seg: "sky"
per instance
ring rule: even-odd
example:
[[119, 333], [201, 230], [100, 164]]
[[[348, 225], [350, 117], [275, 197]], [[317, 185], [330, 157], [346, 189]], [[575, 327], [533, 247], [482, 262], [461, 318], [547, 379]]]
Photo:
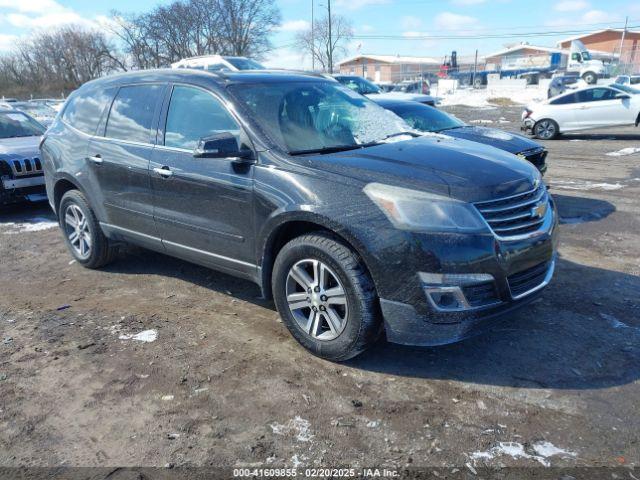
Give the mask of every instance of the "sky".
[[[631, 25], [640, 28], [640, 1], [620, 0], [539, 0], [532, 2], [525, 0], [331, 0], [332, 11], [349, 19], [354, 29], [354, 38], [348, 46], [350, 56], [361, 53], [374, 54], [425, 56], [440, 60], [454, 49], [461, 55], [472, 55], [477, 48], [482, 56], [499, 50], [505, 46], [525, 41], [535, 45], [554, 46], [558, 40], [571, 36], [568, 32], [593, 30], [611, 27], [621, 28], [627, 16]], [[10, 49], [18, 39], [33, 31], [67, 23], [81, 23], [89, 25], [100, 25], [114, 8], [123, 12], [142, 12], [168, 0], [112, 0], [106, 1], [68, 0], [0, 0], [0, 51]], [[303, 57], [292, 45], [297, 31], [308, 27], [311, 19], [311, 0], [277, 0], [282, 14], [282, 24], [274, 34], [272, 39], [275, 49], [263, 60], [270, 66], [286, 68], [310, 67], [310, 59]], [[326, 11], [327, 0], [314, 0], [316, 16]], [[468, 38], [489, 35], [515, 35], [511, 38]], [[523, 33], [542, 33], [550, 35], [522, 37]], [[370, 38], [381, 35], [394, 37], [382, 39]]]

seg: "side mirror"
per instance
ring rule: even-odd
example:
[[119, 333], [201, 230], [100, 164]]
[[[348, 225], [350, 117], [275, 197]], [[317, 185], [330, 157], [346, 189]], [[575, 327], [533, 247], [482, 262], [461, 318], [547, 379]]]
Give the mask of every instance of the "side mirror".
[[239, 161], [251, 160], [253, 156], [253, 151], [247, 149], [243, 150], [239, 149], [237, 138], [230, 132], [222, 132], [200, 139], [197, 146], [194, 151], [193, 156], [196, 158], [222, 158]]
[[619, 93], [614, 97], [617, 99], [624, 100], [632, 98], [629, 95], [625, 93]]

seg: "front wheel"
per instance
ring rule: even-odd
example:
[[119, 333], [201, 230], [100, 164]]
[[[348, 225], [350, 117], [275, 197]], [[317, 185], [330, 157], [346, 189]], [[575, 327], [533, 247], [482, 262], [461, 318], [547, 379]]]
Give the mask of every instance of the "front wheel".
[[543, 119], [536, 123], [533, 128], [533, 133], [536, 138], [543, 140], [550, 140], [556, 138], [559, 134], [559, 127], [557, 123], [553, 120], [549, 119]]
[[319, 232], [298, 237], [284, 246], [275, 261], [272, 280], [275, 304], [284, 323], [297, 341], [315, 355], [333, 361], [343, 361], [354, 357], [375, 342], [381, 332], [381, 321], [373, 281], [355, 252], [331, 234]]
[[587, 72], [582, 77], [585, 82], [590, 85], [595, 85], [597, 82], [597, 76], [595, 73], [591, 72]]

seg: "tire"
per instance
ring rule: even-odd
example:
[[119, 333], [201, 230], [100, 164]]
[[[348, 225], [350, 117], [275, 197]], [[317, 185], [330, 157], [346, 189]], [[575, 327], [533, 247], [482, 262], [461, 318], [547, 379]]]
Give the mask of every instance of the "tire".
[[550, 140], [554, 139], [558, 137], [560, 133], [558, 124], [554, 120], [548, 119], [542, 119], [535, 124], [532, 130], [534, 136], [539, 139], [544, 140]]
[[582, 77], [585, 82], [590, 85], [595, 85], [597, 82], [597, 76], [595, 73], [591, 72], [586, 72]]
[[[373, 281], [355, 252], [330, 233], [320, 232], [301, 236], [287, 243], [278, 254], [274, 265], [272, 279], [274, 301], [282, 320], [296, 340], [314, 355], [333, 361], [345, 361], [358, 355], [374, 343], [381, 334], [382, 322]], [[323, 286], [319, 286], [318, 278], [324, 278]], [[302, 276], [301, 271], [306, 272], [307, 277]], [[322, 270], [322, 276], [317, 273]]]
[[115, 249], [104, 235], [95, 216], [84, 195], [79, 190], [70, 190], [62, 197], [58, 211], [59, 224], [61, 229], [68, 249], [76, 261], [86, 268], [95, 269], [105, 266], [112, 261], [115, 255]]

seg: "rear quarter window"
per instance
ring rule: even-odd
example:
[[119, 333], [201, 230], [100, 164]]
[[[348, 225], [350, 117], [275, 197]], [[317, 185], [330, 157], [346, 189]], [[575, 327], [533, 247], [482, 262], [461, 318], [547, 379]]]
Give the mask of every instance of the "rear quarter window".
[[85, 92], [80, 91], [75, 93], [68, 101], [62, 116], [63, 121], [80, 131], [89, 135], [94, 135], [103, 113], [111, 102], [115, 92], [112, 90], [99, 89]]

